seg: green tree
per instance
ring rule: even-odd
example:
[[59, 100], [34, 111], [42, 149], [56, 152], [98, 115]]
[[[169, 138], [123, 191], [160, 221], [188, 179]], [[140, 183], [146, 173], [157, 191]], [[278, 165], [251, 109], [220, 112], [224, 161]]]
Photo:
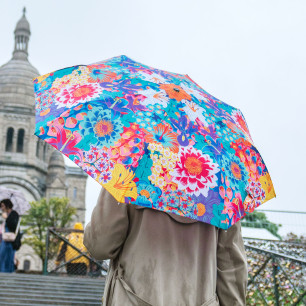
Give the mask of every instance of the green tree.
[[278, 234], [278, 230], [281, 225], [276, 224], [268, 220], [264, 212], [259, 212], [255, 210], [255, 211], [251, 213], [246, 215], [241, 221], [241, 225], [245, 227], [260, 228], [264, 228], [280, 239], [282, 239], [280, 235]]
[[[22, 221], [22, 225], [26, 227], [25, 234], [26, 237], [23, 239], [23, 243], [30, 245], [38, 256], [41, 258], [42, 262], [44, 262], [46, 249], [46, 242], [47, 230], [49, 227], [62, 228], [66, 226], [71, 222], [73, 217], [76, 213], [76, 208], [72, 207], [69, 203], [69, 198], [60, 198], [54, 197], [47, 200], [44, 198], [38, 201], [30, 202], [31, 207], [27, 215], [23, 216]], [[53, 243], [51, 253], [56, 252], [56, 244]]]

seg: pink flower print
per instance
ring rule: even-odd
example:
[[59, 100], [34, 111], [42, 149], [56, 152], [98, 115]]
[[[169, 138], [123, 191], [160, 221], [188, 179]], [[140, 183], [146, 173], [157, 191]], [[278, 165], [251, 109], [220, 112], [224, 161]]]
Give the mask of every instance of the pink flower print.
[[176, 164], [174, 170], [170, 172], [174, 182], [177, 183], [179, 190], [183, 190], [190, 194], [198, 195], [202, 194], [207, 197], [209, 189], [217, 186], [217, 178], [216, 174], [220, 171], [217, 164], [212, 161], [209, 155], [205, 154], [198, 150], [192, 147], [180, 147], [180, 150], [178, 154], [180, 160]]
[[77, 84], [77, 85], [68, 86], [64, 88], [62, 88], [60, 92], [58, 94], [55, 102], [58, 107], [58, 108], [63, 107], [71, 108], [81, 103], [87, 102], [99, 97], [103, 90], [100, 86], [99, 84], [93, 83], [87, 83], [89, 84], [81, 85]]

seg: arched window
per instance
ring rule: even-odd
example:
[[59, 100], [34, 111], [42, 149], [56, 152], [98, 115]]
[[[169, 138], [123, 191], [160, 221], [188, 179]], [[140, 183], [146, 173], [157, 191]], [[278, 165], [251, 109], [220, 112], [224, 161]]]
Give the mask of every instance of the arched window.
[[30, 264], [31, 264], [29, 260], [24, 260], [23, 269], [25, 271], [29, 271], [30, 269]]
[[36, 157], [40, 158], [39, 157], [39, 153], [40, 145], [40, 141], [38, 140], [36, 144]]
[[77, 189], [78, 188], [74, 187], [73, 192], [73, 199], [76, 199], [77, 197]]
[[47, 149], [47, 143], [44, 143], [43, 152], [43, 161], [46, 161], [47, 151], [48, 147]]
[[5, 150], [8, 152], [12, 152], [13, 146], [13, 140], [14, 130], [11, 126], [10, 129], [9, 127], [7, 131], [6, 142], [6, 146]]
[[23, 149], [24, 145], [24, 136], [25, 132], [24, 129], [20, 129], [18, 130], [17, 145], [17, 152], [22, 153], [24, 148]]

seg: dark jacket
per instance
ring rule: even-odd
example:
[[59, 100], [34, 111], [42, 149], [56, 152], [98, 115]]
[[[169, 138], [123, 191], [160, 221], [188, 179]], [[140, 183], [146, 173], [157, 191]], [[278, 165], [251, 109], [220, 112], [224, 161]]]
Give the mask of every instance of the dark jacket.
[[10, 232], [15, 232], [18, 224], [19, 218], [19, 214], [14, 210], [12, 210], [10, 214], [8, 216], [5, 224], [9, 231]]

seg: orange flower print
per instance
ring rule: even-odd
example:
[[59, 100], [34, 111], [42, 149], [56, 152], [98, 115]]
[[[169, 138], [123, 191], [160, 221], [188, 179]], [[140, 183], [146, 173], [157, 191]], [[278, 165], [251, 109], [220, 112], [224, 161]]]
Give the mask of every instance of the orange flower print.
[[156, 126], [152, 132], [147, 134], [145, 137], [145, 141], [149, 143], [153, 143], [158, 144], [158, 143], [162, 144], [164, 148], [169, 148], [172, 152], [176, 153], [179, 151], [178, 146], [179, 146], [177, 140], [177, 134], [173, 132], [172, 127], [168, 124], [163, 124], [161, 123]]
[[241, 112], [242, 111], [236, 110], [232, 112], [232, 116], [235, 122], [238, 127], [244, 134], [249, 142], [253, 143], [253, 141], [248, 129], [247, 125], [243, 116]]
[[114, 72], [109, 71], [101, 69], [102, 68], [97, 68], [96, 65], [89, 68], [90, 75], [89, 73], [89, 75], [88, 82], [93, 83], [94, 83], [101, 82], [99, 83], [106, 82], [111, 82], [117, 78], [117, 74]]
[[174, 84], [162, 84], [161, 86], [160, 84], [160, 89], [161, 89], [165, 90], [168, 96], [172, 99], [174, 99], [178, 101], [179, 102], [184, 99], [189, 101], [191, 100], [191, 96], [184, 90], [179, 86]]

